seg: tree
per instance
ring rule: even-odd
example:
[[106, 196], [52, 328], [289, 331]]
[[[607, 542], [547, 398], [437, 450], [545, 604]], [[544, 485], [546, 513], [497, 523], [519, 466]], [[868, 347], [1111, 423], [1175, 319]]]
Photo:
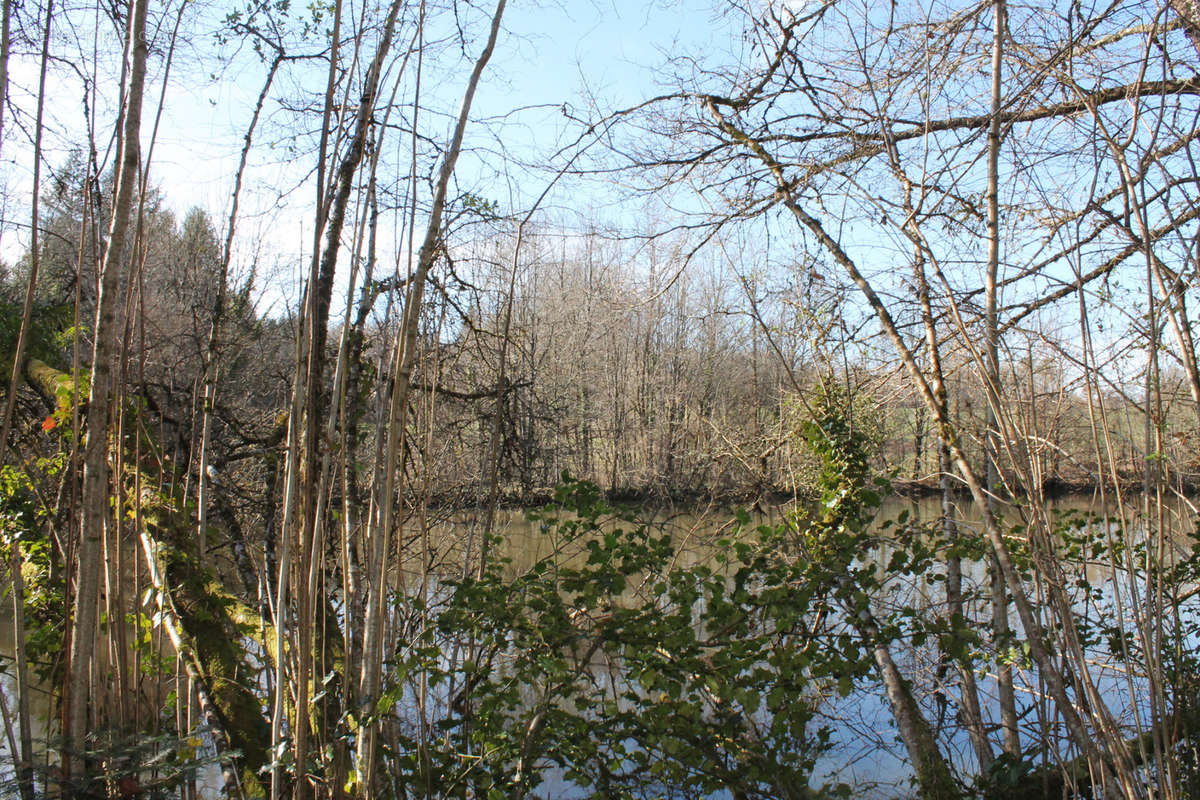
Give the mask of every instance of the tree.
[[[1010, 14], [1006, 29], [1003, 6], [982, 3], [940, 18], [915, 9], [827, 6], [801, 12], [771, 5], [764, 14], [744, 9], [751, 55], [726, 70], [706, 66], [658, 106], [674, 105], [676, 123], [659, 127], [693, 135], [625, 149], [619, 156], [640, 169], [657, 166], [656, 185], [677, 176], [702, 176], [713, 206], [721, 210], [721, 224], [749, 217], [778, 232], [786, 223], [851, 282], [894, 351], [977, 504], [994, 509], [1000, 483], [1019, 497], [1035, 574], [1051, 600], [1044, 614], [1036, 608], [995, 510], [984, 515], [987, 538], [1001, 577], [990, 600], [1005, 621], [1003, 592], [1010, 594], [1037, 669], [1074, 743], [1109, 790], [1137, 797], [1145, 791], [1134, 769], [1146, 754], [1132, 751], [1097, 684], [1082, 643], [1080, 624], [1062, 587], [1065, 580], [1051, 520], [1024, 446], [1038, 434], [1021, 430], [1015, 397], [1005, 395], [998, 355], [1026, 317], [1066, 297], [1079, 298], [1082, 317], [1099, 306], [1087, 299], [1092, 288], [1112, 278], [1140, 250], [1169, 253], [1172, 238], [1193, 230], [1192, 202], [1177, 182], [1167, 177], [1170, 162], [1190, 175], [1184, 156], [1192, 139], [1174, 120], [1189, 117], [1194, 83], [1146, 56], [1152, 42], [1178, 54], [1181, 38], [1146, 9], [1131, 6], [1066, 25], [1055, 11]], [[982, 433], [1005, 463], [1001, 469], [984, 468], [968, 449], [968, 429], [950, 415], [938, 385], [945, 382], [917, 357], [923, 346], [899, 320], [913, 289], [888, 275], [897, 254], [881, 259], [875, 241], [909, 240], [915, 258], [933, 271], [925, 332], [933, 315], [970, 355], [991, 416]], [[1085, 141], [1107, 127], [1117, 129], [1144, 154], [1134, 193], [1103, 164], [1078, 158], [1077, 150], [1054, 147], [1066, 136]], [[1143, 219], [1135, 247], [1122, 243], [1117, 229], [1124, 218]], [[1147, 432], [1156, 429], [1152, 407], [1157, 381], [1147, 372]], [[1151, 612], [1143, 640], [1155, 640], [1169, 620]], [[995, 8], [991, 49], [984, 46], [982, 19], [988, 6]], [[1097, 257], [1101, 266], [1062, 277], [1062, 269]], [[1014, 64], [1007, 88], [999, 83], [1006, 51]], [[1152, 322], [1143, 335], [1156, 353], [1161, 341]], [[1001, 252], [1031, 260], [1033, 267], [1004, 263]], [[1189, 348], [1183, 335], [1173, 352], [1185, 362]], [[1156, 436], [1148, 434], [1144, 451], [1154, 462]], [[1132, 703], [1164, 703], [1134, 690]], [[1007, 639], [1002, 624], [993, 625], [997, 648]], [[1054, 211], [1039, 217], [1028, 195]], [[1149, 301], [1152, 320], [1163, 290], [1169, 279]], [[1009, 713], [1007, 749], [1017, 749]], [[995, 53], [990, 69], [975, 53]], [[979, 230], [990, 213], [991, 236]], [[1159, 786], [1170, 786], [1169, 773], [1162, 771]], [[972, 305], [984, 294], [984, 314]]]
[[[111, 398], [114, 388], [112, 375], [115, 340], [124, 326], [118, 312], [123, 257], [140, 166], [140, 127], [147, 58], [145, 27], [148, 2], [136, 0], [130, 4], [127, 31], [127, 50], [130, 58], [122, 127], [118, 138], [120, 154], [112, 216], [103, 258], [99, 266], [100, 288], [97, 305], [88, 409], [88, 435], [83, 458], [82, 529], [76, 553], [77, 580], [70, 660], [71, 676], [66, 718], [67, 775], [78, 781], [85, 776], [81, 755], [85, 748], [88, 723], [91, 658], [96, 639], [102, 540], [109, 515], [110, 481], [108, 466]], [[84, 784], [77, 789], [81, 796], [89, 790]]]

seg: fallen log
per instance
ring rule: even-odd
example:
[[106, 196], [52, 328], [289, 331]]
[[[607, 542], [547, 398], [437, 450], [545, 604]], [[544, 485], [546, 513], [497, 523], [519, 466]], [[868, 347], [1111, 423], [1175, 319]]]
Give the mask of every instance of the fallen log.
[[[160, 481], [141, 474], [139, 540], [154, 587], [158, 611], [156, 616], [181, 660], [197, 694], [202, 716], [212, 735], [221, 764], [225, 793], [230, 797], [260, 796], [263, 791], [259, 775], [269, 762], [269, 727], [262, 714], [259, 699], [252, 689], [258, 672], [249, 663], [243, 641], [272, 627], [253, 610], [222, 590], [200, 559], [192, 533], [193, 524], [181, 497], [155, 489]], [[57, 409], [71, 408], [77, 395], [86, 395], [87, 380], [56, 369], [37, 359], [29, 358], [24, 372], [32, 387]], [[145, 470], [142, 465], [131, 465], [130, 470]], [[252, 619], [257, 631], [247, 630]]]

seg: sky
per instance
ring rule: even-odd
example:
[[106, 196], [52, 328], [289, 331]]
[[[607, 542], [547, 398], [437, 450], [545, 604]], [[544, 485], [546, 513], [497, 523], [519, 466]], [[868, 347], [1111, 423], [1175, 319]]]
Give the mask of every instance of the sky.
[[[553, 173], [550, 154], [580, 131], [569, 117], [594, 119], [599, 113], [636, 104], [669, 88], [662, 77], [667, 69], [688, 70], [697, 62], [736, 63], [746, 51], [731, 0], [543, 0], [511, 0], [499, 44], [477, 94], [466, 150], [459, 163], [457, 189], [469, 188], [504, 214], [520, 212], [538, 197]], [[189, 0], [166, 90], [162, 91], [163, 35], [152, 57], [153, 74], [143, 124], [145, 155], [152, 158], [150, 179], [179, 219], [193, 206], [207, 210], [219, 229], [224, 226], [242, 137], [266, 70], [244, 41], [217, 42], [214, 34], [234, 0]], [[311, 133], [295, 137], [296, 116], [283, 107], [324, 85], [320, 61], [307, 68], [290, 67], [273, 89], [257, 139], [239, 217], [234, 276], [247, 276], [253, 264], [264, 299], [261, 311], [277, 314], [296, 304], [313, 237]], [[11, 62], [14, 104], [26, 112], [25, 118], [6, 117], [0, 160], [0, 260], [14, 264], [29, 247], [28, 198], [32, 195], [31, 100], [37, 81], [37, 63], [28, 44]], [[48, 83], [46, 170], [58, 169], [86, 141], [77, 68], [90, 60], [92, 44], [86, 15], [74, 13], [57, 27], [52, 43], [57, 59]], [[491, 11], [493, 0], [456, 0], [465, 16], [476, 15], [468, 48], [429, 58], [423, 95], [438, 114], [426, 113], [421, 131], [438, 144], [447, 140], [465, 76], [481, 44], [480, 18]], [[649, 210], [601, 183], [563, 182], [545, 205], [565, 234], [612, 220], [650, 226]], [[837, 232], [875, 271], [882, 288], [898, 284], [888, 270], [904, 253], [905, 243], [848, 229]], [[120, 61], [111, 41], [101, 44], [94, 101], [103, 133], [111, 130], [119, 99], [116, 94]], [[734, 254], [755, 269], [754, 259], [796, 260], [795, 226], [773, 230], [771, 247], [744, 247]], [[393, 268], [402, 270], [412, 245], [393, 234]], [[406, 136], [392, 135], [389, 152], [396, 164], [406, 164]], [[702, 200], [686, 186], [678, 188], [680, 206], [695, 209]], [[96, 136], [102, 158], [111, 164], [110, 140], [106, 132]], [[161, 95], [163, 103], [152, 153], [149, 149]], [[864, 4], [838, 6], [851, 15]], [[398, 215], [387, 222], [390, 230], [401, 227]], [[779, 230], [794, 240], [780, 241]]]
[[[522, 154], [554, 147], [563, 126], [562, 107], [578, 108], [586, 91], [614, 106], [630, 104], [658, 91], [654, 84], [654, 66], [683, 42], [705, 43], [713, 37], [707, 11], [684, 8], [682, 4], [628, 2], [562, 2], [539, 4], [515, 0], [506, 11], [505, 28], [477, 95], [472, 115], [504, 130], [505, 145]], [[232, 174], [243, 127], [260, 86], [261, 70], [247, 66], [239, 76], [232, 68], [228, 78], [194, 89], [173, 92], [160, 141], [164, 145], [156, 156], [157, 176], [190, 197], [171, 202], [207, 205], [223, 201], [227, 186], [211, 196], [211, 189], [220, 175]], [[221, 168], [196, 174], [193, 156], [196, 139], [230, 161]], [[442, 101], [447, 110], [457, 103], [462, 86], [451, 84], [424, 89], [445, 95]], [[324, 79], [317, 67], [313, 79]], [[482, 138], [478, 130], [472, 138], [477, 142]]]
[[[587, 117], [591, 101], [609, 109], [631, 105], [662, 91], [656, 71], [669, 57], [682, 53], [711, 53], [732, 35], [709, 2], [636, 2], [632, 0], [511, 0], [498, 46], [476, 96], [466, 152], [457, 169], [463, 185], [511, 171], [489, 197], [506, 210], [539, 195], [545, 179], [498, 159], [501, 145], [515, 161], [538, 165], [568, 136], [578, 135], [563, 112]], [[180, 218], [192, 207], [204, 208], [219, 222], [225, 219], [242, 140], [265, 70], [258, 58], [237, 40], [218, 46], [212, 33], [234, 4], [191, 2], [164, 93], [161, 51], [152, 54], [152, 73], [143, 120], [143, 157], [151, 157], [151, 181], [161, 189], [166, 203]], [[265, 110], [243, 202], [242, 238], [281, 253], [311, 238], [311, 188], [279, 196], [308, 179], [312, 157], [290, 157], [278, 125], [291, 118], [282, 113], [280, 102], [297, 90], [280, 76]], [[89, 60], [91, 41], [85, 33], [57, 31], [51, 48], [63, 59], [49, 75], [44, 170], [57, 168], [86, 140], [81, 87], [75, 65]], [[16, 125], [8, 118], [1, 153], [5, 227], [0, 233], [0, 259], [12, 264], [28, 247], [27, 203], [21, 201], [32, 192], [31, 117]], [[101, 62], [94, 103], [102, 131], [110, 131], [119, 102], [116, 92], [119, 56], [112, 54]], [[447, 138], [463, 85], [429, 65], [429, 74], [441, 78], [423, 90], [447, 115], [441, 124], [426, 129], [434, 137]], [[14, 102], [32, 112], [38, 72], [37, 59], [30, 53], [14, 57], [10, 69]], [[309, 90], [325, 79], [319, 64], [302, 78]], [[102, 160], [110, 141], [102, 135], [96, 138]], [[150, 145], [161, 96], [162, 106], [152, 151]], [[478, 38], [464, 60], [478, 53]], [[305, 72], [293, 70], [288, 79], [294, 81]], [[490, 12], [491, 1], [478, 4]]]

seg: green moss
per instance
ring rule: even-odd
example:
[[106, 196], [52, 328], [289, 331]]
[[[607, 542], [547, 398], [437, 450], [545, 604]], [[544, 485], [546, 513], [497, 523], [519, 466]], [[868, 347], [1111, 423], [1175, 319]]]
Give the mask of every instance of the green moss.
[[[35, 306], [26, 344], [26, 357], [53, 363], [59, 361], [64, 350], [71, 342], [73, 311], [70, 306], [62, 305]], [[12, 355], [15, 351], [21, 324], [23, 308], [20, 304], [0, 301], [0, 383], [7, 385], [12, 372]]]

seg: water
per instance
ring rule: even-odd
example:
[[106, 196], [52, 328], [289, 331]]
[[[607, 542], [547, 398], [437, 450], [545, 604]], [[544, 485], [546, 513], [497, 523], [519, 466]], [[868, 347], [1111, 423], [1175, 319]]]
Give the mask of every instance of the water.
[[[848, 697], [827, 690], [820, 706], [820, 719], [832, 732], [830, 751], [816, 762], [813, 784], [844, 782], [856, 787], [855, 796], [886, 798], [911, 795], [911, 771], [881, 691], [873, 680], [861, 683]], [[969, 742], [954, 716], [955, 678], [938, 672], [938, 654], [932, 645], [917, 647], [898, 641], [891, 648], [903, 671], [913, 682], [928, 717], [940, 726], [940, 736], [955, 768], [969, 776], [977, 771]], [[420, 585], [418, 564], [434, 564], [434, 579], [424, 581], [431, 597], [439, 592], [440, 577], [458, 577], [465, 551], [479, 552], [478, 520], [469, 514], [459, 514], [430, 528], [427, 537], [411, 537], [406, 554], [404, 582], [410, 592]], [[710, 509], [703, 513], [657, 510], [649, 520], [669, 533], [677, 546], [676, 564], [681, 567], [707, 565], [720, 573], [718, 539], [730, 534], [730, 509]], [[578, 542], [569, 544], [546, 533], [521, 512], [502, 512], [496, 524], [506, 539], [500, 554], [512, 560], [506, 569], [508, 576], [524, 573], [540, 560], [554, 556], [561, 565], [582, 565], [587, 550]], [[1079, 601], [1079, 613], [1110, 613], [1118, 595], [1128, 604], [1128, 585], [1115, 578], [1109, 561], [1102, 559], [1086, 559], [1071, 577], [1086, 577], [1100, 591]], [[1114, 664], [1098, 664], [1096, 672], [1102, 695], [1126, 722], [1135, 709], [1144, 713], [1144, 681], [1135, 678], [1132, 701], [1124, 674], [1113, 669]], [[895, 583], [891, 594], [875, 603], [880, 614], [885, 604], [907, 604], [935, 615], [944, 606], [942, 583], [920, 580]], [[1040, 692], [1034, 671], [1017, 669], [1019, 703], [1026, 711], [1024, 741], [1027, 746], [1035, 745]], [[913, 519], [934, 520], [941, 512], [937, 499], [908, 500], [894, 497], [886, 502], [879, 518], [894, 519], [904, 510]], [[993, 726], [998, 722], [994, 665], [986, 664], [979, 677], [985, 713]], [[47, 738], [48, 695], [39, 688], [35, 695], [36, 739], [44, 744]], [[220, 777], [215, 767], [201, 769], [197, 782], [200, 797], [219, 797]], [[559, 772], [552, 771], [538, 793], [545, 797], [568, 796], [570, 787]], [[964, 581], [969, 585], [986, 586], [986, 568], [982, 562], [966, 562]], [[791, 508], [765, 508], [755, 514], [755, 523], [778, 524]], [[1179, 530], [1191, 530], [1192, 508], [1180, 502], [1168, 510], [1177, 517]], [[592, 665], [597, 682], [620, 680], [611, 661]], [[1058, 504], [1059, 509], [1098, 510], [1092, 498], [1074, 497]], [[967, 530], [977, 529], [980, 521], [967, 502], [961, 506], [959, 523]], [[10, 655], [11, 619], [0, 619], [0, 655]], [[1132, 516], [1126, 536], [1145, 539], [1144, 526]], [[5, 674], [0, 685], [13, 708], [15, 695], [11, 678]], [[1168, 551], [1178, 554], [1187, 542], [1171, 538]], [[53, 767], [51, 755], [41, 763], [41, 775]], [[883, 547], [875, 557], [886, 560], [891, 552]], [[981, 604], [971, 610], [976, 619], [983, 617]], [[942, 575], [940, 566], [929, 574]], [[12, 777], [11, 768], [0, 780]]]
[[[841, 782], [857, 786], [856, 796], [890, 797], [911, 795], [912, 773], [881, 689], [874, 681], [865, 681], [847, 697], [827, 696], [820, 709], [833, 732], [831, 751], [817, 762], [813, 775], [815, 784]], [[957, 678], [945, 668], [934, 645], [917, 646], [902, 640], [889, 646], [922, 702], [923, 709], [936, 728], [954, 769], [967, 778], [979, 772], [968, 737], [956, 718]], [[1131, 582], [1124, 568], [1130, 561], [1102, 554], [1072, 561], [1065, 576], [1072, 585], [1081, 578], [1091, 585], [1091, 592], [1076, 586], [1074, 611], [1082, 618], [1114, 618], [1119, 604], [1127, 618], [1134, 609], [1140, 578]], [[1050, 748], [1069, 758], [1075, 755], [1034, 671], [1020, 656], [1014, 673], [1023, 746], [1038, 760], [1044, 758], [1054, 764], [1052, 753], [1032, 754], [1048, 733]], [[1104, 648], [1090, 644], [1086, 653], [1094, 667], [1092, 677], [1102, 698], [1131, 736], [1135, 719], [1149, 720], [1146, 680], [1109, 656]], [[662, 515], [663, 523], [681, 545], [680, 564], [713, 563], [718, 550], [714, 545], [730, 514], [714, 511], [704, 514]], [[935, 566], [917, 580], [893, 581], [889, 595], [877, 598], [876, 613], [884, 614], [883, 606], [910, 605], [923, 615], [944, 614], [944, 567]], [[513, 573], [518, 573], [552, 552], [553, 543], [518, 515], [510, 513], [504, 520]], [[1193, 542], [1184, 534], [1194, 529], [1194, 507], [1182, 500], [1169, 504], [1164, 515], [1171, 527], [1161, 539], [1163, 563], [1173, 563], [1186, 555]], [[1125, 508], [1127, 524], [1110, 523], [1093, 531], [1129, 545], [1153, 544], [1145, 532], [1158, 523], [1156, 516], [1139, 516], [1140, 500]], [[977, 676], [986, 723], [992, 731], [999, 729], [996, 664], [984, 656]], [[885, 503], [879, 519], [895, 519], [903, 510], [911, 519], [933, 521], [942, 513], [939, 499], [914, 500], [894, 498]], [[1055, 511], [1112, 514], [1091, 497], [1072, 497], [1055, 503]], [[985, 560], [964, 561], [964, 583], [987, 594], [988, 576]], [[979, 532], [981, 520], [969, 503], [962, 503], [958, 523], [965, 533]], [[757, 515], [758, 522], [776, 523], [789, 508], [766, 509]], [[968, 617], [981, 621], [987, 608], [979, 601], [968, 604]], [[883, 563], [891, 554], [886, 545], [871, 555]], [[1022, 630], [1014, 610], [1010, 610], [1010, 624], [1016, 632]], [[1019, 522], [1019, 514], [1008, 513], [1005, 524]], [[1036, 586], [1032, 590], [1035, 603], [1043, 596]], [[1021, 536], [1014, 531], [1013, 544], [1019, 548]], [[1191, 637], [1184, 645], [1192, 648], [1198, 643]], [[998, 754], [998, 734], [992, 737]]]

